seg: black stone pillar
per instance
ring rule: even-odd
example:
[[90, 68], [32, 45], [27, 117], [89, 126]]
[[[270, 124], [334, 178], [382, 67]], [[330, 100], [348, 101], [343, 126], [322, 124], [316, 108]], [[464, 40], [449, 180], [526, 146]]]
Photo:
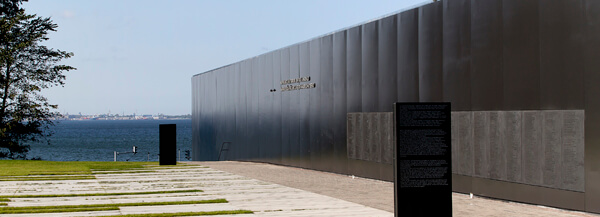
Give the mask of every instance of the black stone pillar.
[[451, 168], [451, 103], [394, 103], [396, 149], [394, 160], [395, 216], [434, 216], [439, 217], [452, 216], [452, 191]]
[[160, 156], [159, 165], [176, 165], [176, 124], [160, 124], [159, 127], [159, 152]]

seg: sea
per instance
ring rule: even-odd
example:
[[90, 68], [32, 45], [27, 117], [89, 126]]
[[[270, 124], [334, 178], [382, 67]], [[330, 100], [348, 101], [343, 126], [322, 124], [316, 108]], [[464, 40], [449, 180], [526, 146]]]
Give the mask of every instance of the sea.
[[[51, 128], [54, 133], [49, 139], [49, 143], [45, 141], [33, 143], [29, 144], [31, 148], [26, 158], [41, 158], [41, 160], [60, 161], [114, 161], [114, 152], [120, 152], [117, 156], [117, 161], [159, 161], [159, 124], [176, 124], [176, 134], [178, 154], [177, 158], [182, 161], [186, 161], [186, 151], [191, 151], [192, 132], [191, 125], [191, 119], [177, 119], [175, 120], [65, 120], [56, 122]], [[137, 153], [131, 153], [133, 150], [133, 146], [137, 146]]]

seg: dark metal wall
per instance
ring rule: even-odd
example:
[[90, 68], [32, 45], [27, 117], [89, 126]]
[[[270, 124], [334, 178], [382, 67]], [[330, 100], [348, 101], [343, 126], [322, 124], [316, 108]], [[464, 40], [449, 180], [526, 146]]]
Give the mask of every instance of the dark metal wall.
[[[494, 0], [447, 0], [430, 4], [281, 49], [197, 75], [192, 78], [193, 94], [193, 160], [217, 160], [222, 144], [230, 141], [229, 150], [222, 153], [221, 160], [245, 160], [267, 162], [386, 180], [393, 180], [392, 165], [388, 164], [347, 158], [346, 114], [358, 112], [392, 112], [392, 102], [425, 102], [450, 101], [454, 111], [585, 110], [585, 192], [575, 192], [460, 175], [453, 175], [454, 191], [469, 192], [487, 196], [600, 213], [600, 124], [600, 6], [600, 2], [593, 0], [546, 1]], [[309, 76], [317, 88], [281, 92], [280, 82], [284, 80]], [[471, 153], [461, 153], [452, 156], [473, 157]]]

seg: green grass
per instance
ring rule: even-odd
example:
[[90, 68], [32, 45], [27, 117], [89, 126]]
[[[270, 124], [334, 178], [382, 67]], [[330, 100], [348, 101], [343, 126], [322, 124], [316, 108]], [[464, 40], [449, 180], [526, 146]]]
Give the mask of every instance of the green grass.
[[7, 206], [9, 204], [5, 203], [0, 203], [0, 206]]
[[[198, 204], [219, 203], [227, 203], [228, 201], [224, 199], [216, 199], [212, 200], [183, 201], [159, 202], [149, 202], [127, 203], [105, 204], [77, 205], [48, 206], [35, 206], [13, 207], [0, 207], [0, 214], [11, 214], [34, 213], [44, 213], [67, 212], [97, 211], [106, 210], [117, 210], [121, 207], [130, 206], [150, 206], [173, 205]], [[91, 209], [101, 209], [99, 210], [89, 210]]]
[[64, 162], [58, 161], [42, 161], [20, 160], [0, 160], [0, 176], [17, 176], [40, 175], [91, 175], [93, 170], [113, 171], [137, 169], [144, 169], [148, 166], [157, 166], [159, 162], [95, 162], [73, 161]]
[[187, 212], [171, 213], [149, 214], [140, 214], [120, 215], [100, 216], [101, 217], [162, 217], [183, 216], [192, 216], [213, 215], [220, 215], [241, 214], [252, 214], [253, 212], [249, 210], [232, 210], [230, 211], [219, 211], [197, 212]]
[[7, 195], [0, 195], [0, 201], [4, 202], [4, 201], [8, 202], [11, 201], [7, 198], [34, 198], [57, 197], [77, 197], [100, 196], [110, 196], [133, 195], [140, 195], [157, 194], [180, 193], [203, 192], [202, 190], [174, 190], [170, 191], [157, 191], [135, 192], [127, 192], [105, 193], [100, 193], [78, 194], [60, 194], [38, 195], [17, 195], [13, 196]]
[[107, 162], [103, 162], [97, 161], [95, 162], [83, 162], [92, 170], [114, 171], [125, 170], [145, 169], [149, 166], [153, 166], [158, 165], [158, 162]]
[[[50, 171], [46, 172], [42, 171], [32, 171], [32, 174], [30, 175], [87, 175], [91, 174], [87, 171], [66, 171], [62, 172], [58, 171]], [[14, 175], [17, 176], [19, 175]]]
[[137, 170], [131, 169], [133, 170], [114, 171], [101, 171], [95, 172], [97, 171], [93, 171], [91, 172], [95, 175], [102, 174], [126, 174], [124, 173], [131, 174], [140, 173], [144, 173], [157, 172], [154, 170]]
[[37, 176], [30, 177], [24, 176], [8, 176], [0, 177], [0, 181], [36, 181], [57, 180], [79, 180], [96, 179], [95, 176], [91, 175], [71, 176], [54, 175], [52, 176], [41, 176], [43, 177]]
[[68, 208], [46, 209], [28, 210], [0, 211], [0, 213], [5, 214], [20, 214], [27, 213], [31, 214], [36, 213], [52, 213], [73, 212], [81, 212], [100, 211], [104, 211], [119, 210], [119, 207], [93, 207], [89, 208]]

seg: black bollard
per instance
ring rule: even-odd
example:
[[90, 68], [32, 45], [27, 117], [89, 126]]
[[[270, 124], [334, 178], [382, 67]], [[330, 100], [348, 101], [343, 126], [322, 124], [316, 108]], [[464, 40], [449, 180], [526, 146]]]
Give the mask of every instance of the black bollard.
[[159, 163], [161, 165], [176, 165], [176, 124], [160, 124], [159, 127], [159, 156], [160, 154]]

